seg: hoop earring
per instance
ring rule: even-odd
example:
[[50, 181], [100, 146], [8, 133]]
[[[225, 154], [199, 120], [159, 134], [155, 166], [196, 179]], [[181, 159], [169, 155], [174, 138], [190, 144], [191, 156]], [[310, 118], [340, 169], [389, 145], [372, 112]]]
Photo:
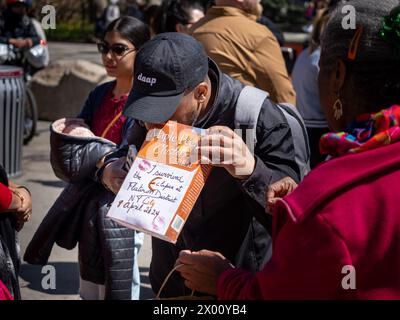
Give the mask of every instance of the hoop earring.
[[343, 116], [343, 106], [342, 102], [339, 97], [335, 102], [333, 106], [334, 114], [335, 119], [338, 120]]

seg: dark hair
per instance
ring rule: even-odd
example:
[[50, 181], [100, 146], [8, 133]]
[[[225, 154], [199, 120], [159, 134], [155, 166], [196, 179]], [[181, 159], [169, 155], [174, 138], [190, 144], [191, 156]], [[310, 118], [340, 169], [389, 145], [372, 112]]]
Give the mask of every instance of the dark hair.
[[310, 51], [311, 53], [315, 51], [319, 46], [320, 48], [321, 40], [321, 36], [328, 20], [329, 18], [329, 11], [326, 7], [326, 9], [322, 9], [322, 10], [319, 16], [315, 18], [313, 25], [313, 30], [310, 39]]
[[204, 12], [204, 8], [202, 4], [197, 1], [181, 0], [165, 0], [162, 4], [158, 9], [154, 21], [153, 29], [156, 34], [167, 32], [176, 32], [176, 25], [179, 23], [183, 25], [186, 25], [190, 23], [191, 15], [190, 17], [191, 10], [197, 9]]
[[156, 17], [157, 14], [160, 7], [160, 5], [151, 5], [147, 7], [146, 7], [144, 11], [144, 21], [147, 25], [152, 27], [153, 25], [153, 21]]
[[[340, 2], [330, 13], [330, 17], [322, 36], [321, 51], [321, 63], [326, 69], [333, 68], [338, 60], [344, 61], [347, 69], [346, 81], [348, 81], [353, 95], [366, 107], [372, 112], [400, 103], [400, 57], [397, 51], [391, 44], [383, 40], [379, 35], [382, 25], [384, 16], [389, 15], [390, 11], [400, 3], [396, 0], [351, 0]], [[364, 27], [355, 60], [349, 60], [348, 55], [350, 44], [357, 30], [343, 28], [342, 23], [344, 15], [341, 8], [346, 5], [352, 5], [356, 11], [356, 19], [357, 27]]]
[[136, 50], [140, 49], [142, 45], [150, 39], [150, 32], [148, 26], [139, 20], [133, 17], [128, 16], [124, 16], [117, 19], [110, 23], [106, 30], [103, 39], [107, 33], [114, 31], [118, 32], [122, 37], [130, 42], [135, 46]]

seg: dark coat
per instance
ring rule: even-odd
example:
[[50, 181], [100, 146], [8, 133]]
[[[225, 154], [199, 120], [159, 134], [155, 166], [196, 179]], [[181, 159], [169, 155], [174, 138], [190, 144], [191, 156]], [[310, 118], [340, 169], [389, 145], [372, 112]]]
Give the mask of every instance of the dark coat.
[[106, 299], [131, 299], [131, 292], [134, 256], [134, 231], [123, 227], [106, 217], [109, 207], [114, 199], [114, 195], [106, 190], [96, 179], [96, 164], [105, 155], [116, 149], [116, 145], [109, 141], [98, 137], [90, 138], [68, 136], [57, 132], [52, 127], [51, 132], [51, 164], [56, 175], [61, 179], [69, 183], [51, 208], [36, 232], [25, 253], [24, 260], [33, 264], [46, 264], [54, 243], [66, 249], [73, 249], [79, 242], [79, 250], [80, 272], [82, 279], [99, 284], [104, 284], [106, 288]]

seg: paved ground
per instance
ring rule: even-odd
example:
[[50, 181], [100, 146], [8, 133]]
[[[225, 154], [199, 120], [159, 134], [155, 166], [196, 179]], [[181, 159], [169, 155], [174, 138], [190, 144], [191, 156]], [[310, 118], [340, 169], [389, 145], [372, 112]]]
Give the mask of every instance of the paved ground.
[[[39, 122], [38, 134], [31, 143], [23, 148], [23, 175], [14, 181], [30, 188], [33, 198], [33, 213], [32, 220], [28, 223], [20, 234], [21, 249], [23, 254], [26, 247], [43, 218], [62, 190], [65, 184], [54, 175], [49, 162], [49, 122]], [[41, 284], [43, 277], [42, 268], [25, 264], [22, 265], [21, 280], [22, 293], [23, 299], [60, 299], [71, 300], [78, 299], [79, 281], [79, 273], [77, 261], [77, 249], [70, 251], [55, 246], [48, 262], [56, 268], [56, 290], [44, 290]], [[62, 59], [85, 59], [101, 65], [101, 59], [95, 44], [84, 44], [56, 43], [49, 43], [51, 60], [56, 61]], [[139, 255], [139, 264], [141, 271], [142, 284], [141, 299], [147, 299], [153, 297], [148, 278], [148, 271], [151, 255], [151, 245], [150, 238], [146, 236], [144, 245]]]
[[49, 42], [49, 46], [50, 56], [51, 61], [56, 61], [62, 59], [72, 59], [70, 60], [82, 59], [90, 61], [101, 65], [101, 57], [97, 50], [96, 44], [81, 44], [71, 43], [53, 42]]

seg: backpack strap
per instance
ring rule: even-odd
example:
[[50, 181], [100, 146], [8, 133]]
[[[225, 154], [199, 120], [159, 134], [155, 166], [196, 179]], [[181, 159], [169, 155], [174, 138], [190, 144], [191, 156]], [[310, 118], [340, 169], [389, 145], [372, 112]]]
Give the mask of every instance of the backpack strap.
[[277, 105], [278, 107], [284, 115], [290, 127], [292, 134], [293, 141], [295, 148], [295, 160], [299, 167], [302, 180], [310, 171], [310, 149], [308, 136], [305, 124], [300, 114], [292, 104], [281, 103]]
[[239, 129], [244, 130], [247, 134], [251, 133], [252, 137], [254, 140], [254, 146], [257, 142], [256, 133], [256, 129], [259, 116], [262, 106], [265, 100], [269, 97], [269, 93], [254, 87], [249, 86], [245, 86], [242, 90], [239, 96], [236, 104], [235, 119], [234, 123], [235, 129]]
[[[310, 149], [307, 131], [303, 120], [301, 116], [293, 105], [284, 103], [276, 104], [268, 99], [269, 93], [250, 86], [245, 86], [242, 90], [240, 94], [236, 105], [235, 120], [234, 124], [236, 129], [240, 129], [243, 138], [243, 133], [247, 134], [244, 139], [250, 150], [250, 151], [254, 152], [254, 148], [257, 142], [256, 131], [257, 123], [262, 106], [266, 103], [272, 108], [275, 106], [281, 111], [287, 122], [290, 128], [295, 149], [295, 161], [299, 168], [301, 180], [310, 172]], [[249, 145], [250, 141], [254, 143], [252, 147]]]

